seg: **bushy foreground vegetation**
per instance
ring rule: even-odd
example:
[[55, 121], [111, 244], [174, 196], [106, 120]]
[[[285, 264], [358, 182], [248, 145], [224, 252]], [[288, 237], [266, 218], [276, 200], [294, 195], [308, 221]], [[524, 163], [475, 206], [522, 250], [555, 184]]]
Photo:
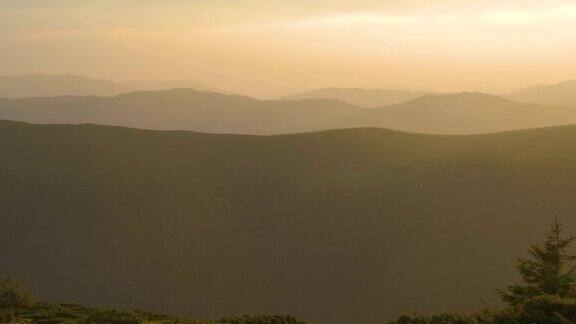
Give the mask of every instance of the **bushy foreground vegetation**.
[[506, 290], [500, 291], [501, 298], [508, 305], [505, 309], [492, 311], [487, 308], [480, 312], [473, 314], [442, 314], [430, 316], [403, 316], [392, 323], [401, 324], [449, 324], [453, 323], [466, 324], [486, 323], [503, 324], [522, 324], [551, 323], [563, 324], [576, 323], [576, 266], [571, 265], [576, 256], [568, 254], [566, 250], [576, 237], [563, 238], [561, 234], [562, 225], [556, 220], [542, 244], [533, 245], [529, 250], [530, 258], [518, 258], [517, 269], [524, 283], [507, 286]]
[[132, 311], [96, 309], [68, 303], [54, 304], [34, 301], [32, 296], [22, 291], [20, 285], [14, 279], [5, 279], [0, 286], [0, 323], [75, 323], [82, 324], [87, 323], [128, 324], [151, 323], [210, 324], [305, 324], [292, 316], [264, 316], [252, 317], [248, 316], [234, 317], [227, 317], [216, 321], [196, 320], [184, 319], [162, 314], [158, 314], [140, 310]]

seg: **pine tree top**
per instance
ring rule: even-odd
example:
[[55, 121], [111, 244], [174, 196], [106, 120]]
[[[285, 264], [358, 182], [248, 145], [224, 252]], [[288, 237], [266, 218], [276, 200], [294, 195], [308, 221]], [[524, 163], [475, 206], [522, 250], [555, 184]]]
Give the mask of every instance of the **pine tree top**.
[[506, 291], [501, 291], [501, 296], [504, 301], [511, 305], [516, 305], [521, 303], [528, 298], [543, 295], [555, 295], [566, 298], [572, 298], [576, 297], [576, 278], [575, 273], [576, 267], [571, 264], [576, 260], [576, 256], [568, 253], [567, 250], [576, 237], [572, 236], [565, 238], [562, 235], [563, 224], [555, 217], [554, 223], [550, 225], [549, 231], [546, 235], [543, 243], [531, 245], [529, 252], [530, 258], [518, 258], [516, 267], [521, 277], [524, 284], [508, 286]]

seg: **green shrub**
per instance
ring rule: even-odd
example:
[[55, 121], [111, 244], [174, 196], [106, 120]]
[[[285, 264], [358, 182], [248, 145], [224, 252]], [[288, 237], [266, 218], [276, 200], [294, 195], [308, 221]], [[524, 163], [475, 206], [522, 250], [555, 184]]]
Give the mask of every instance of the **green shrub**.
[[0, 286], [0, 308], [25, 308], [32, 307], [35, 303], [31, 295], [23, 291], [19, 282], [11, 278], [3, 280]]
[[147, 320], [140, 314], [133, 312], [114, 310], [106, 310], [104, 311], [98, 311], [91, 314], [83, 320], [82, 319], [81, 323], [95, 323], [118, 324], [138, 324]]
[[572, 299], [567, 299], [556, 296], [542, 295], [526, 300], [523, 304], [516, 307], [511, 307], [499, 312], [494, 313], [492, 316], [493, 323], [501, 324], [508, 323], [572, 323], [576, 322], [576, 300]]
[[468, 324], [485, 323], [475, 316], [470, 316], [462, 314], [454, 314], [445, 313], [441, 314], [426, 317], [428, 316], [403, 316], [391, 323], [400, 324]]
[[14, 318], [13, 317], [12, 312], [11, 312], [7, 310], [1, 310], [0, 308], [0, 323], [8, 323], [12, 322]]
[[229, 317], [221, 319], [216, 323], [221, 324], [301, 324], [306, 323], [298, 320], [291, 316], [260, 316], [256, 317], [242, 316], [240, 317]]

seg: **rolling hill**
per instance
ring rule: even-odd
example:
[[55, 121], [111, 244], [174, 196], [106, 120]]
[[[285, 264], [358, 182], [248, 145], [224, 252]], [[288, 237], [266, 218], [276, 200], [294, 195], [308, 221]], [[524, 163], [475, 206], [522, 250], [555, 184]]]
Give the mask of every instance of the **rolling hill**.
[[0, 99], [0, 119], [39, 123], [92, 123], [161, 130], [189, 130], [213, 133], [257, 134], [262, 135], [291, 133], [332, 129], [364, 127], [379, 127], [412, 132], [438, 134], [472, 134], [572, 124], [576, 123], [576, 108], [548, 106], [519, 103], [503, 98], [477, 93], [463, 93], [425, 96], [397, 105], [381, 108], [361, 108], [336, 99], [259, 100], [248, 97], [187, 89], [174, 89], [163, 91], [134, 92], [113, 97], [90, 97], [68, 96], [44, 98]]
[[322, 99], [336, 99], [344, 101], [357, 106], [366, 107], [382, 107], [406, 102], [419, 97], [432, 94], [431, 93], [422, 91], [395, 90], [381, 89], [342, 88], [325, 88], [292, 95], [280, 98], [280, 100]]
[[327, 123], [343, 115], [361, 109], [337, 100], [326, 100], [314, 99], [295, 101], [262, 101], [247, 97], [184, 89], [173, 89], [164, 91], [135, 92], [114, 97], [89, 97], [67, 96], [48, 98], [0, 99], [0, 118], [5, 119], [37, 123], [92, 123], [164, 130], [190, 130], [219, 133], [240, 133], [257, 134], [286, 133], [321, 129], [323, 123]]
[[136, 81], [116, 82], [73, 75], [35, 75], [0, 76], [0, 98], [50, 97], [67, 95], [88, 96], [114, 96], [125, 93], [137, 91], [152, 90], [166, 90], [174, 88], [190, 88], [198, 90], [206, 90], [219, 92], [219, 90], [194, 82], [166, 82], [144, 81]]
[[547, 85], [538, 85], [509, 94], [508, 97], [514, 100], [546, 105], [550, 105], [569, 106], [576, 107], [576, 79], [555, 84]]
[[539, 241], [554, 213], [564, 220], [568, 233], [576, 230], [574, 195], [576, 188], [576, 155], [572, 154], [576, 137], [576, 127], [561, 127], [484, 135], [455, 136], [419, 135], [372, 128], [340, 130], [277, 136], [219, 135], [179, 131], [155, 131], [91, 125], [32, 125], [16, 122], [0, 122], [0, 261], [0, 276], [16, 273], [41, 300], [72, 301], [100, 307], [141, 308], [197, 318], [215, 318], [228, 314], [291, 314], [316, 323], [380, 322], [404, 314], [478, 309], [481, 297], [494, 306], [498, 298], [496, 289], [514, 281], [514, 256], [525, 254], [527, 245]]
[[576, 124], [576, 108], [548, 106], [520, 103], [499, 97], [478, 93], [458, 93], [446, 95], [434, 95], [422, 97], [402, 104], [357, 113], [351, 118], [353, 126], [360, 127], [382, 127], [411, 132], [438, 134], [474, 134], [544, 127], [571, 124]]

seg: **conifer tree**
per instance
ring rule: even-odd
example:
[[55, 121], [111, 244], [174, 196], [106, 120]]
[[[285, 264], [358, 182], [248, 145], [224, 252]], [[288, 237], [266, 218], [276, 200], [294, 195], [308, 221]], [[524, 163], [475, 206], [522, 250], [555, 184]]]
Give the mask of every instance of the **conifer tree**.
[[576, 238], [573, 236], [566, 238], [562, 238], [562, 224], [555, 218], [554, 222], [550, 227], [550, 231], [546, 236], [545, 241], [541, 244], [532, 245], [529, 252], [531, 258], [518, 258], [516, 267], [524, 283], [515, 285], [508, 286], [506, 290], [500, 292], [502, 300], [512, 306], [521, 304], [528, 299], [538, 296], [547, 295], [552, 295], [564, 298], [576, 298], [576, 277], [575, 273], [576, 267], [571, 265], [576, 258], [576, 256], [567, 253], [567, 249]]

